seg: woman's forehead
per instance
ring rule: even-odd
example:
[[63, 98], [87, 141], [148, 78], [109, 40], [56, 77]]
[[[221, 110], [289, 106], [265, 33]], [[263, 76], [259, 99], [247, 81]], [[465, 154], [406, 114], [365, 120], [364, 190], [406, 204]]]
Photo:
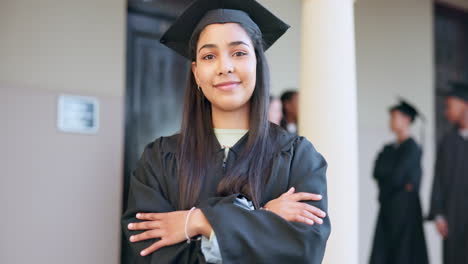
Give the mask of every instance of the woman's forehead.
[[211, 24], [205, 27], [200, 34], [198, 45], [208, 44], [223, 45], [229, 45], [230, 43], [242, 41], [243, 42], [250, 46], [253, 44], [249, 36], [242, 26], [236, 23], [224, 23], [222, 24]]

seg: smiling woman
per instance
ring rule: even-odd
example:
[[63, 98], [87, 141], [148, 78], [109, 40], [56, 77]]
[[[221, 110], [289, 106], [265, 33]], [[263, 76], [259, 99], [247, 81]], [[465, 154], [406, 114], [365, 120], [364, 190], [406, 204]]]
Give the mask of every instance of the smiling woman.
[[321, 263], [330, 231], [330, 222], [327, 214], [326, 171], [327, 163], [307, 139], [290, 134], [268, 121], [269, 87], [269, 73], [264, 53], [289, 27], [254, 0], [197, 0], [184, 12], [162, 37], [161, 42], [192, 61], [192, 70], [189, 74], [184, 103], [184, 113], [180, 134], [159, 138], [147, 146], [131, 179], [128, 206], [122, 218], [124, 231], [140, 261], [146, 263]]

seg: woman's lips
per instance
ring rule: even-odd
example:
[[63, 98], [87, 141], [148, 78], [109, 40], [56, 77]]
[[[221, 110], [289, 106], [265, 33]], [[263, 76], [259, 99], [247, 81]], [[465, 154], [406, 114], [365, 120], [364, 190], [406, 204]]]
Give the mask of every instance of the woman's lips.
[[227, 91], [231, 90], [237, 87], [241, 82], [224, 82], [222, 83], [221, 83], [214, 85], [214, 87], [222, 90]]

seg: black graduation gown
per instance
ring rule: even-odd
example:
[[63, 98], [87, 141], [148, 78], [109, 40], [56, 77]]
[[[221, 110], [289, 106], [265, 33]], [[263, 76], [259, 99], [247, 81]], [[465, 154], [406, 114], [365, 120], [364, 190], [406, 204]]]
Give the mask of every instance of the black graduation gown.
[[436, 159], [436, 163], [432, 194], [431, 208], [428, 219], [432, 220], [438, 215], [442, 216], [448, 221], [448, 239], [444, 240], [444, 264], [461, 263], [468, 263], [468, 141], [459, 135], [457, 127], [447, 133], [440, 142]]
[[[263, 210], [249, 211], [233, 203], [239, 194], [220, 197], [216, 194], [216, 187], [224, 175], [223, 166], [224, 151], [220, 148], [218, 142], [212, 169], [208, 174], [208, 182], [203, 186], [200, 201], [196, 206], [200, 208], [210, 223], [216, 235], [224, 264], [241, 263], [321, 263], [331, 228], [328, 215], [322, 225], [310, 225], [294, 222], [289, 222], [271, 212]], [[138, 212], [170, 212], [175, 210], [178, 199], [177, 165], [176, 156], [178, 134], [170, 137], [162, 137], [147, 146], [131, 179], [130, 184], [128, 207], [122, 218], [123, 229], [126, 239], [139, 232], [127, 230], [127, 224], [137, 221], [134, 215]], [[310, 192], [324, 195], [322, 201], [306, 202], [327, 212], [326, 161], [305, 138], [292, 135], [277, 126], [271, 125], [270, 132], [277, 145], [273, 158], [271, 174], [264, 191], [261, 206], [278, 197], [291, 187], [295, 187], [297, 192]], [[131, 243], [132, 248], [140, 263], [205, 263], [200, 241], [188, 244], [184, 242], [160, 249], [146, 257], [137, 256], [140, 251], [152, 244], [155, 240]], [[246, 142], [248, 133], [231, 149], [226, 164], [227, 171], [232, 166]]]
[[[398, 146], [392, 145], [386, 145], [375, 162], [374, 177], [378, 184], [379, 190], [379, 194], [380, 210], [378, 216], [370, 262], [372, 264], [423, 264], [428, 263], [427, 253], [423, 227], [423, 219], [419, 196], [419, 189], [422, 172], [420, 163], [421, 159], [421, 150], [411, 137]], [[412, 184], [412, 190], [408, 192], [405, 188], [406, 184]]]

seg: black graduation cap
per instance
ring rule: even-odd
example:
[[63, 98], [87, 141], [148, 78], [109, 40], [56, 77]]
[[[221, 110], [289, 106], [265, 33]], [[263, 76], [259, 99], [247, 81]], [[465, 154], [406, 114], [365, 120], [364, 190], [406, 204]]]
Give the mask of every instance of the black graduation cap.
[[410, 117], [412, 122], [414, 121], [416, 117], [420, 115], [416, 108], [412, 105], [403, 99], [401, 98], [399, 99], [400, 103], [394, 106], [393, 105], [390, 109], [390, 112], [397, 110], [406, 115]]
[[254, 0], [195, 0], [177, 19], [161, 38], [160, 42], [190, 60], [192, 59], [189, 53], [189, 43], [193, 33], [199, 29], [202, 29], [208, 25], [219, 23], [239, 23], [251, 25], [261, 30], [264, 43], [264, 50], [266, 50], [278, 39], [285, 33], [289, 26], [256, 1]]
[[445, 96], [449, 96], [456, 97], [463, 100], [468, 102], [468, 85], [467, 83], [459, 82], [451, 82], [450, 85], [450, 89], [445, 95]]

